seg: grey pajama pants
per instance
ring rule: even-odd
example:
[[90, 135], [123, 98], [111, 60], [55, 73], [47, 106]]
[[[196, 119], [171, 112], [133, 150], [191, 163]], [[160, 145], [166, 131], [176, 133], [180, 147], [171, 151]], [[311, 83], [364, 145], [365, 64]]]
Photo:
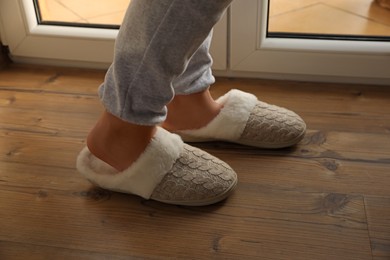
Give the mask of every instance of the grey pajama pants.
[[115, 46], [114, 60], [107, 73], [104, 82], [99, 89], [99, 95], [107, 111], [123, 120], [140, 125], [155, 125], [165, 120], [167, 112], [166, 106], [173, 98], [175, 94], [187, 95], [200, 92], [208, 88], [214, 81], [211, 70], [212, 60], [209, 51], [213, 27], [218, 21], [232, 0], [132, 0], [126, 14], [118, 35]]

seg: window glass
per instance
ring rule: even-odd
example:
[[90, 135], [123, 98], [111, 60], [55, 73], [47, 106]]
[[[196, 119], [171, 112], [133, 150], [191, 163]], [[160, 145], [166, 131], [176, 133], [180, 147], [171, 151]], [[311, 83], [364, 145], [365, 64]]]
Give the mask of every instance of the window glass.
[[367, 38], [390, 40], [390, 0], [292, 0], [269, 0], [269, 19], [268, 30], [269, 36], [311, 37], [362, 38], [366, 40]]
[[119, 27], [123, 19], [126, 10], [131, 0], [34, 0], [38, 16], [39, 24], [54, 24], [78, 26], [91, 27], [110, 27], [108, 28]]

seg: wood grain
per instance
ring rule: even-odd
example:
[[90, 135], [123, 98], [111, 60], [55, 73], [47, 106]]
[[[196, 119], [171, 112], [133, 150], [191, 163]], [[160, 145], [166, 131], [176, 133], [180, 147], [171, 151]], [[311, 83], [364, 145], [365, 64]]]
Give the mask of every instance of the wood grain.
[[239, 176], [239, 184], [235, 193], [224, 202], [211, 206], [198, 208], [170, 206], [133, 196], [106, 191], [93, 186], [78, 174], [75, 168], [76, 155], [85, 144], [85, 137], [102, 110], [96, 92], [104, 77], [104, 71], [67, 69], [13, 65], [0, 73], [0, 259], [164, 259], [168, 258], [221, 259], [390, 259], [390, 253], [390, 112], [390, 87], [310, 83], [239, 79], [218, 79], [211, 92], [216, 98], [232, 88], [250, 91], [265, 101], [293, 109], [304, 117], [309, 127], [307, 135], [299, 145], [288, 149], [266, 150], [219, 142], [195, 144], [231, 164]]

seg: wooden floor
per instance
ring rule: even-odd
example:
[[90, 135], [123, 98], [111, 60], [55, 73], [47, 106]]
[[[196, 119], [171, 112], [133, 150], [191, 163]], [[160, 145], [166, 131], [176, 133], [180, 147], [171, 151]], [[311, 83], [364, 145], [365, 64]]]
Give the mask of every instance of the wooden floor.
[[212, 89], [213, 95], [218, 96], [233, 87], [252, 92], [265, 101], [287, 107], [296, 111], [307, 121], [309, 131], [305, 139], [296, 147], [283, 150], [264, 150], [223, 143], [210, 143], [197, 145], [229, 163], [238, 173], [240, 183], [235, 193], [224, 202], [213, 206], [196, 208], [170, 206], [129, 195], [114, 193], [95, 188], [78, 174], [75, 168], [75, 158], [84, 144], [84, 138], [102, 110], [96, 95], [96, 88], [103, 80], [104, 72], [98, 71], [38, 68], [13, 65], [0, 73], [0, 259], [154, 259], [158, 258], [225, 259], [390, 259], [390, 87], [283, 82], [262, 80], [220, 79]]

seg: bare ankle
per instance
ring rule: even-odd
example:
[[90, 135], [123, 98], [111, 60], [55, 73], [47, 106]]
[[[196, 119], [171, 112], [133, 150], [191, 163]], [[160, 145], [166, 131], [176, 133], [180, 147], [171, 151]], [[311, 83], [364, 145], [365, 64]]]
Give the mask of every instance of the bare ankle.
[[144, 126], [132, 124], [122, 120], [106, 112], [105, 111], [87, 137], [87, 145], [92, 154], [114, 167], [119, 171], [121, 171], [129, 167], [142, 153], [148, 145], [156, 130], [156, 126]]
[[166, 129], [170, 131], [174, 131], [192, 129], [197, 129], [202, 127], [206, 125], [213, 119], [218, 115], [222, 107], [221, 105], [214, 101], [210, 94], [208, 90], [202, 92], [188, 95], [177, 95], [168, 106], [168, 113], [166, 121], [161, 125]]

